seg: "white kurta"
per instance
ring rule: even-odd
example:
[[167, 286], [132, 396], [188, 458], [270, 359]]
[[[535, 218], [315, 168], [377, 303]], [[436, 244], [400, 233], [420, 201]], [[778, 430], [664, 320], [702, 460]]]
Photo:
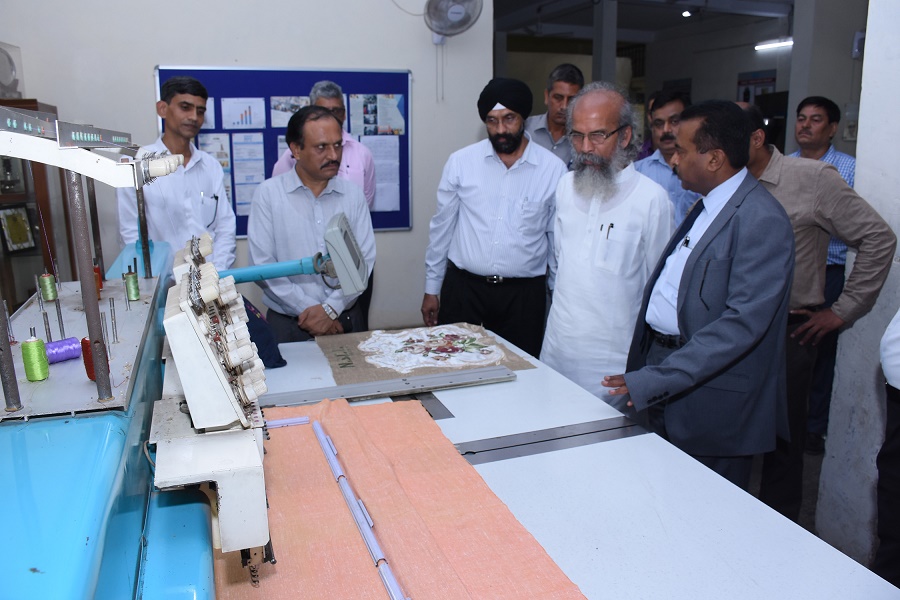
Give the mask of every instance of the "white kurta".
[[554, 237], [558, 268], [553, 299], [540, 358], [545, 363], [599, 397], [606, 393], [601, 384], [603, 376], [624, 373], [628, 351], [646, 283], [672, 233], [671, 203], [664, 189], [629, 165], [617, 177], [619, 192], [606, 203], [580, 197], [574, 191], [574, 174], [570, 172], [561, 179], [556, 192], [557, 208]]

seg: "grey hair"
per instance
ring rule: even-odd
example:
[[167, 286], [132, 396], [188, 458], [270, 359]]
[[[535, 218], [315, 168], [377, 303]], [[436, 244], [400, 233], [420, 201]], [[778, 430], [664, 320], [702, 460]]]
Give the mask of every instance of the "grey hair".
[[633, 161], [637, 156], [639, 150], [637, 146], [635, 132], [637, 128], [636, 114], [625, 90], [616, 84], [604, 81], [596, 81], [586, 84], [570, 102], [567, 109], [567, 133], [572, 132], [572, 123], [574, 111], [582, 97], [588, 94], [599, 92], [611, 93], [619, 97], [623, 103], [618, 120], [619, 126], [627, 126], [631, 128], [632, 132], [631, 140], [627, 146], [622, 149], [629, 161]]
[[343, 95], [342, 88], [337, 84], [331, 81], [325, 80], [314, 83], [309, 95], [311, 104], [315, 104], [319, 98], [339, 98], [343, 103]]

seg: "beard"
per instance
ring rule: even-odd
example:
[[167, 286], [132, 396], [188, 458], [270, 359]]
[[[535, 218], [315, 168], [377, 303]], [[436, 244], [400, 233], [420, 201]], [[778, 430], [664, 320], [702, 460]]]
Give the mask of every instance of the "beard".
[[615, 152], [610, 159], [589, 153], [576, 152], [573, 162], [574, 184], [575, 192], [580, 196], [588, 199], [593, 198], [603, 202], [609, 201], [618, 191], [618, 185], [616, 178], [619, 172], [627, 166], [628, 161], [624, 149], [617, 147]]
[[499, 134], [489, 135], [489, 139], [495, 151], [499, 154], [512, 154], [520, 147], [524, 136], [524, 123], [520, 130], [514, 134]]

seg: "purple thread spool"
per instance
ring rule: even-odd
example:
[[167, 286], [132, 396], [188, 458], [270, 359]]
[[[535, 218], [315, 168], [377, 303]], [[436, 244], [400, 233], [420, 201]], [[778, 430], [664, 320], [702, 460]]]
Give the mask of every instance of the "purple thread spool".
[[80, 341], [76, 338], [65, 338], [67, 339], [51, 342], [46, 344], [46, 349], [48, 360], [50, 364], [77, 358], [81, 355], [81, 346]]

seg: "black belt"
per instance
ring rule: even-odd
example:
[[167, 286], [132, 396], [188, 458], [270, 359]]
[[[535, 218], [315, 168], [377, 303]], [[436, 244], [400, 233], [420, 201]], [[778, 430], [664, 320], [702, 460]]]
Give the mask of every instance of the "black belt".
[[517, 277], [509, 277], [497, 275], [481, 275], [469, 272], [458, 267], [448, 259], [448, 268], [457, 272], [466, 277], [474, 280], [491, 284], [517, 283], [528, 282], [532, 282], [545, 279], [544, 275], [533, 277], [527, 277], [523, 278]]
[[654, 342], [666, 348], [673, 349], [681, 348], [686, 344], [686, 340], [680, 335], [670, 335], [661, 333], [651, 328], [650, 327], [650, 332], [654, 340]]

